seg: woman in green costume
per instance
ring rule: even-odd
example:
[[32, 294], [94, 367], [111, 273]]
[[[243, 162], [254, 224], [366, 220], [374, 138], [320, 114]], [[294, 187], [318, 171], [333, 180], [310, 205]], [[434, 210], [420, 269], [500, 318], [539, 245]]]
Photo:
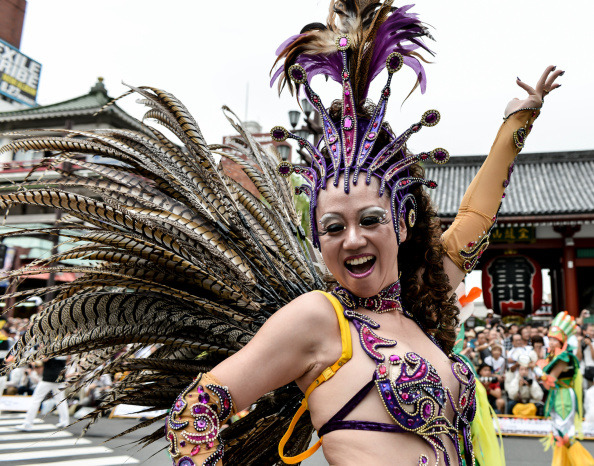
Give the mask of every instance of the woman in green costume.
[[582, 398], [582, 376], [579, 370], [579, 362], [573, 353], [567, 343], [568, 338], [575, 333], [577, 326], [573, 318], [566, 311], [557, 315], [553, 321], [548, 335], [549, 339], [549, 352], [544, 369], [543, 382], [550, 391], [545, 408], [545, 415], [551, 417], [552, 432], [545, 442], [547, 449], [554, 443], [552, 466], [561, 466], [594, 465], [594, 459], [575, 437], [582, 437], [581, 426], [583, 409]]

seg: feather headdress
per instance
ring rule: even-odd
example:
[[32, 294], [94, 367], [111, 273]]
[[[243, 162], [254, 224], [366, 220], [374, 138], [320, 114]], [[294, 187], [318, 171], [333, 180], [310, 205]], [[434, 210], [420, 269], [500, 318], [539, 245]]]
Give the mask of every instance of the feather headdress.
[[[326, 182], [331, 179], [336, 187], [342, 175], [345, 193], [349, 192], [351, 183], [356, 186], [360, 173], [366, 173], [365, 182], [370, 185], [372, 175], [380, 180], [379, 196], [390, 190], [391, 216], [397, 240], [400, 244], [400, 220], [404, 218], [408, 227], [413, 227], [416, 219], [416, 199], [409, 189], [421, 183], [432, 189], [437, 186], [436, 182], [409, 175], [411, 165], [430, 158], [437, 163], [445, 163], [449, 157], [447, 151], [441, 148], [411, 156], [406, 150], [406, 141], [423, 126], [435, 126], [441, 117], [436, 110], [427, 110], [420, 120], [397, 137], [384, 125], [392, 75], [406, 65], [414, 69], [423, 93], [426, 85], [425, 73], [417, 49], [429, 50], [420, 39], [429, 34], [414, 14], [409, 12], [413, 5], [400, 8], [392, 7], [392, 1], [380, 2], [334, 0], [332, 4], [326, 26], [316, 23], [305, 28], [304, 32], [285, 41], [278, 50], [277, 62], [285, 60], [274, 74], [272, 81], [279, 80], [279, 90], [292, 81], [299, 90], [302, 85], [308, 99], [319, 113], [322, 123], [322, 135], [325, 145], [322, 149], [280, 127], [272, 128], [272, 138], [280, 142], [293, 137], [312, 159], [311, 167], [294, 166], [284, 161], [279, 167], [279, 174], [287, 176], [294, 172], [304, 177], [305, 184], [297, 188], [297, 192], [310, 196], [310, 220], [314, 245], [319, 247], [316, 217], [317, 197], [320, 189], [326, 189]], [[311, 87], [311, 78], [318, 74], [322, 74], [342, 84], [341, 114], [339, 118], [330, 114]], [[388, 72], [388, 80], [373, 111], [367, 113], [364, 108], [370, 83], [385, 68]], [[388, 141], [378, 144], [384, 134]]]

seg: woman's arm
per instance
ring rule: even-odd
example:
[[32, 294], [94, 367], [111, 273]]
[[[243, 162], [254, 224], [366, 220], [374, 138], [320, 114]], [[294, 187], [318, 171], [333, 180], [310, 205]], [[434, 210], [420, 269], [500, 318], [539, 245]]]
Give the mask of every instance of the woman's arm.
[[[341, 353], [339, 328], [335, 313], [331, 304], [322, 294], [314, 292], [301, 296], [274, 314], [263, 326], [249, 343], [239, 352], [228, 358], [212, 370], [212, 374], [228, 386], [239, 410], [244, 409], [268, 392], [293, 381], [303, 378], [314, 380], [325, 367], [318, 367], [318, 362], [326, 351], [334, 348], [337, 360]], [[320, 370], [314, 374], [316, 367]]]
[[322, 371], [324, 362], [335, 355], [337, 360], [341, 353], [340, 331], [334, 310], [330, 302], [320, 292], [303, 295], [275, 313], [244, 348], [221, 363], [208, 373], [199, 375], [191, 385], [179, 397], [169, 415], [167, 436], [170, 454], [176, 462], [187, 456], [196, 464], [221, 464], [222, 451], [218, 439], [220, 428], [233, 413], [248, 407], [266, 393], [295, 380], [303, 387], [309, 381], [313, 381]]
[[507, 105], [505, 120], [499, 131], [487, 158], [465, 193], [455, 220], [442, 237], [446, 250], [444, 261], [444, 269], [450, 279], [450, 284], [454, 291], [466, 274], [472, 271], [478, 260], [488, 245], [489, 234], [495, 222], [502, 199], [514, 166], [514, 160], [523, 147], [524, 142], [532, 127], [533, 121], [538, 117], [543, 97], [561, 85], [554, 83], [555, 79], [565, 72], [559, 70], [555, 71], [555, 67], [550, 66], [544, 72], [534, 89], [518, 79], [517, 84], [529, 93], [525, 100], [514, 99]]

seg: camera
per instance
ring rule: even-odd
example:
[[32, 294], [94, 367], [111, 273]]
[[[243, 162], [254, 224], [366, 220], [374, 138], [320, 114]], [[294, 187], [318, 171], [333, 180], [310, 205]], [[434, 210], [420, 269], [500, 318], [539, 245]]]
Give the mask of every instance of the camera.
[[484, 384], [494, 383], [498, 381], [498, 378], [496, 377], [490, 376], [492, 377], [480, 377], [479, 380]]

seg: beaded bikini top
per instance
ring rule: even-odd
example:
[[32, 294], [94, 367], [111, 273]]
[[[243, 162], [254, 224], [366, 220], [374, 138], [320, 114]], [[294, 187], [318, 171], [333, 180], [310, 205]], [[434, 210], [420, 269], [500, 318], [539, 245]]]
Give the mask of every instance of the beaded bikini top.
[[[388, 309], [398, 309], [422, 327], [412, 315], [403, 309], [400, 303], [400, 283], [396, 282], [372, 298], [358, 298], [343, 288], [338, 288], [331, 293], [342, 303], [345, 317], [356, 327], [362, 349], [377, 364], [372, 379], [319, 430], [320, 437], [334, 430], [345, 429], [414, 433], [420, 436], [431, 446], [435, 456], [435, 465], [439, 464], [442, 453], [447, 466], [452, 464], [444, 443], [444, 436], [452, 442], [457, 452], [459, 465], [465, 459], [467, 464], [475, 464], [470, 433], [470, 424], [474, 417], [476, 409], [475, 398], [475, 381], [473, 373], [462, 359], [454, 354], [450, 355], [452, 372], [460, 384], [460, 392], [457, 401], [448, 388], [443, 386], [441, 379], [435, 368], [417, 353], [409, 352], [401, 356], [393, 354], [387, 358], [377, 350], [381, 347], [394, 349], [398, 342], [381, 337], [375, 332], [381, 326], [371, 318], [356, 311], [357, 307], [364, 307], [375, 312], [384, 312]], [[373, 422], [343, 420], [375, 386], [378, 391], [386, 408], [395, 424]], [[454, 416], [452, 422], [444, 416], [448, 402], [454, 410]], [[418, 465], [426, 466], [430, 458], [421, 454]], [[441, 349], [438, 343], [431, 334], [426, 335]]]

